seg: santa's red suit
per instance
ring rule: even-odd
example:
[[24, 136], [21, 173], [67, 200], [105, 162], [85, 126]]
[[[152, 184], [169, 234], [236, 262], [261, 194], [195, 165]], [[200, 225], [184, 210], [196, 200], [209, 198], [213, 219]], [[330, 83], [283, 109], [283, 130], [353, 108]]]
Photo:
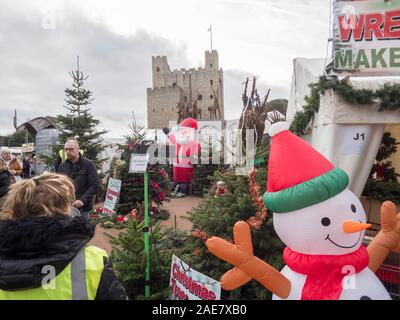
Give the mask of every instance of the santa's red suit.
[[176, 183], [189, 183], [192, 181], [194, 174], [193, 159], [200, 154], [200, 144], [194, 140], [194, 136], [193, 134], [195, 130], [198, 130], [198, 126], [197, 121], [191, 118], [187, 118], [181, 122], [181, 127], [178, 132], [177, 138], [171, 133], [167, 134], [170, 141], [175, 147], [175, 156], [173, 160], [173, 181]]

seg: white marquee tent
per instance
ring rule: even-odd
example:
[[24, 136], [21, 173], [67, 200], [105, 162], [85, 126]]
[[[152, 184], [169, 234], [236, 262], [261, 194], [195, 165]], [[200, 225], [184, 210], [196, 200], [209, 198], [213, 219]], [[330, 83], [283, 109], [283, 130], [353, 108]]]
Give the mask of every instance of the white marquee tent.
[[[320, 107], [311, 125], [311, 132], [304, 138], [335, 165], [340, 167], [347, 172], [350, 178], [350, 188], [357, 196], [361, 196], [363, 190], [377, 153], [386, 125], [391, 124], [400, 124], [400, 112], [396, 111], [388, 111], [378, 112], [379, 104], [378, 102], [368, 106], [362, 105], [352, 105], [345, 102], [342, 97], [329, 90], [320, 98]], [[324, 74], [325, 59], [313, 59], [295, 58], [289, 103], [287, 111], [287, 121], [292, 121], [297, 111], [302, 111], [305, 103], [304, 97], [310, 93], [309, 84], [318, 81], [319, 76]], [[375, 90], [381, 87], [385, 83], [400, 83], [400, 76], [392, 76], [388, 77], [349, 77], [346, 81], [356, 89], [364, 89]]]

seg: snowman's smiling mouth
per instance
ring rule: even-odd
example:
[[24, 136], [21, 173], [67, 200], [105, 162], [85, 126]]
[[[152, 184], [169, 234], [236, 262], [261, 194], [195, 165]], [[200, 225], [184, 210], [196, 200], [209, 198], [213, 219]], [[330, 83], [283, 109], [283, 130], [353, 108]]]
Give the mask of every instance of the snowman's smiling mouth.
[[329, 233], [326, 237], [325, 240], [328, 240], [333, 244], [338, 247], [342, 248], [346, 248], [346, 249], [355, 247], [359, 242], [361, 238], [361, 233], [362, 235], [361, 231], [359, 237], [357, 241], [354, 245], [350, 246], [343, 246], [336, 243], [330, 238]]

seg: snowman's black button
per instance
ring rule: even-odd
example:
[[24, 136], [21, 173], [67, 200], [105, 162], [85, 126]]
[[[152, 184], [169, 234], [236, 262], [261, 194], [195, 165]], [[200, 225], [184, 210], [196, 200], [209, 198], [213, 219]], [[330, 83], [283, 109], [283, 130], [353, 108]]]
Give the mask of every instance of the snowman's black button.
[[367, 296], [363, 296], [359, 299], [362, 300], [373, 300], [369, 297]]

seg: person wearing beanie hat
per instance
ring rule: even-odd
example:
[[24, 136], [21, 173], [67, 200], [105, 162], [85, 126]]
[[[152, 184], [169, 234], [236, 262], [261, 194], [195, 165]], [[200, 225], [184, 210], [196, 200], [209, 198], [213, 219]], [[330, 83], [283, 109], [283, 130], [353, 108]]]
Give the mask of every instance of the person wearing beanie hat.
[[[234, 225], [235, 245], [222, 239], [214, 237], [207, 240], [206, 245], [213, 254], [236, 266], [221, 278], [221, 286], [227, 290], [233, 290], [253, 279], [258, 281], [274, 294], [273, 299], [331, 300], [390, 299], [390, 295], [374, 273], [389, 251], [400, 251], [400, 215], [396, 218], [396, 206], [390, 202], [385, 202], [381, 209], [381, 217], [383, 228], [367, 249], [362, 244], [364, 232], [371, 225], [366, 223], [366, 215], [358, 198], [348, 189], [349, 179], [345, 172], [333, 164], [308, 144], [288, 130], [289, 124], [283, 121], [272, 125], [270, 129], [271, 144], [268, 168], [267, 190], [263, 197], [266, 207], [273, 212], [273, 222], [276, 233], [286, 246], [283, 255], [286, 266], [279, 272], [263, 261], [253, 255], [251, 241], [250, 226], [242, 220]], [[344, 285], [352, 281], [357, 285]]]
[[196, 164], [197, 159], [200, 154], [201, 148], [196, 138], [196, 132], [198, 129], [198, 124], [196, 120], [192, 118], [186, 118], [181, 123], [176, 137], [166, 128], [163, 129], [169, 140], [175, 147], [175, 155], [173, 161], [173, 180], [180, 188], [184, 193], [188, 194], [190, 191], [190, 187], [193, 181], [194, 175], [194, 164]]

